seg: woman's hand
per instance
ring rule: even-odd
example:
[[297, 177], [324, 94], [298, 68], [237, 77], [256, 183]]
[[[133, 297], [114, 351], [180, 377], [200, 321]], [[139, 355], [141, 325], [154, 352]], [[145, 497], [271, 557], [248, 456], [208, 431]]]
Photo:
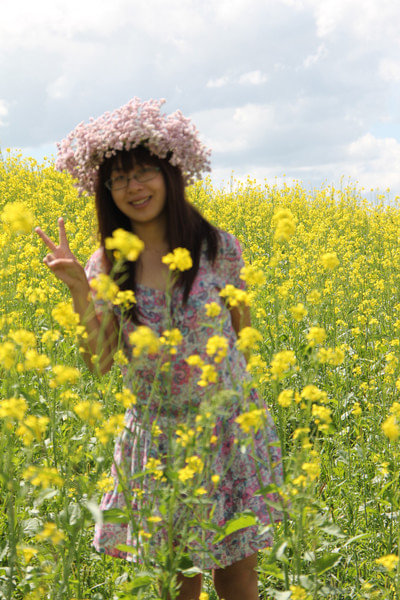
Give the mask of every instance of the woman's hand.
[[59, 235], [59, 245], [57, 245], [44, 233], [40, 227], [35, 228], [36, 233], [39, 235], [51, 252], [44, 257], [43, 261], [54, 274], [58, 278], [66, 284], [71, 290], [75, 290], [83, 285], [87, 286], [87, 279], [83, 268], [70, 249], [66, 234], [63, 217], [58, 219]]

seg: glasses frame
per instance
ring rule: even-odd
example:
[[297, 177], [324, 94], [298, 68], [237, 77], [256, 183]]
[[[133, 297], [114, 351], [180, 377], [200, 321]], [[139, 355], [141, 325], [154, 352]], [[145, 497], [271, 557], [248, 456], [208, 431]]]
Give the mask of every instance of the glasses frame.
[[145, 175], [145, 172], [148, 171], [148, 178], [147, 175], [144, 179], [141, 177], [138, 179], [137, 177], [140, 172], [129, 176], [128, 175], [124, 175], [126, 178], [126, 184], [113, 190], [112, 187], [113, 181], [117, 178], [111, 178], [106, 181], [104, 185], [110, 191], [120, 191], [128, 188], [130, 182], [133, 178], [139, 183], [144, 183], [151, 180], [157, 176], [161, 171], [160, 167], [156, 166], [148, 166], [141, 169], [143, 175]]

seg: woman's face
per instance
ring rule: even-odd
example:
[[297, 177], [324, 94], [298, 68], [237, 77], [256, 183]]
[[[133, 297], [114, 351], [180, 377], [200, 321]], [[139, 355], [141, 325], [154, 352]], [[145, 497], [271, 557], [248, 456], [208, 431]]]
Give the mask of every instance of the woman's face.
[[108, 180], [114, 202], [121, 212], [129, 218], [133, 229], [150, 223], [165, 226], [166, 188], [163, 175], [160, 169], [150, 161], [147, 163], [135, 163], [129, 170], [124, 169], [122, 163], [117, 163], [112, 167], [110, 179]]

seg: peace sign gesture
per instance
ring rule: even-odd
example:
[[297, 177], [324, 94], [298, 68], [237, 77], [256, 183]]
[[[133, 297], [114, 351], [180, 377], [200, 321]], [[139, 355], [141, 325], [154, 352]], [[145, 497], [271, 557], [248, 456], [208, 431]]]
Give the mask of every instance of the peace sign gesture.
[[54, 274], [58, 278], [66, 284], [71, 290], [79, 288], [83, 284], [87, 287], [87, 279], [83, 268], [70, 249], [67, 237], [63, 218], [58, 218], [59, 236], [59, 244], [57, 245], [46, 235], [40, 227], [35, 228], [36, 233], [39, 235], [51, 252], [44, 257], [43, 261]]

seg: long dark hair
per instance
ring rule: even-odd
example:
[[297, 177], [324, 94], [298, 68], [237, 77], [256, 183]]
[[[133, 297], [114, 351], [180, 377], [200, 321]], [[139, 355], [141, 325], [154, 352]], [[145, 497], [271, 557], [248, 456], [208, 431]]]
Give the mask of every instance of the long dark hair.
[[[186, 200], [184, 180], [179, 168], [170, 164], [168, 159], [161, 159], [153, 155], [143, 145], [129, 151], [120, 151], [115, 155], [105, 160], [99, 168], [95, 194], [100, 243], [105, 250], [105, 239], [112, 236], [113, 231], [118, 228], [122, 228], [128, 231], [133, 231], [129, 218], [120, 211], [113, 201], [111, 193], [105, 186], [105, 182], [109, 179], [112, 171], [116, 167], [128, 173], [137, 165], [154, 165], [159, 167], [164, 178], [166, 193], [167, 238], [170, 251], [178, 247], [189, 249], [193, 262], [193, 267], [181, 273], [176, 284], [182, 287], [184, 303], [187, 301], [193, 282], [197, 274], [199, 267], [202, 244], [206, 242], [207, 259], [211, 262], [215, 260], [218, 249], [218, 230], [205, 219], [196, 208]], [[115, 276], [121, 290], [136, 289], [136, 262], [126, 262], [124, 270], [124, 277], [120, 280]], [[114, 262], [113, 256], [111, 252], [104, 250], [104, 265], [106, 272], [110, 273]], [[126, 315], [136, 323], [140, 323], [140, 317], [137, 308], [134, 304]]]

